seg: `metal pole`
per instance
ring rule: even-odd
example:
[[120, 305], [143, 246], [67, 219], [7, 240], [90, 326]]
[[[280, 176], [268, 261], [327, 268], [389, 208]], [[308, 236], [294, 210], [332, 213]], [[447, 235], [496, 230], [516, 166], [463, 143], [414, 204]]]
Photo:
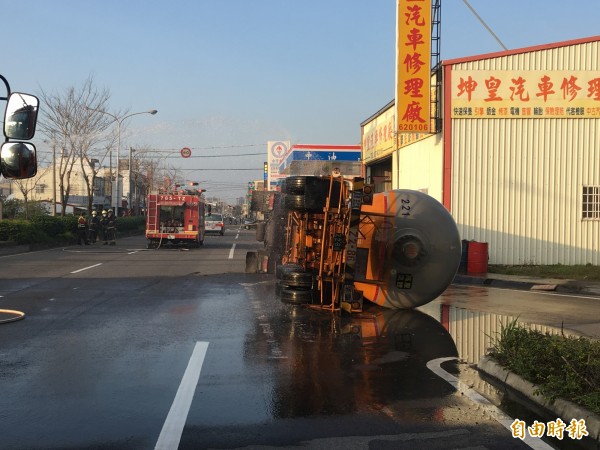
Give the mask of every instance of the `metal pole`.
[[128, 173], [128, 207], [131, 211], [132, 209], [132, 202], [133, 198], [132, 193], [132, 183], [131, 179], [132, 175], [132, 152], [133, 150], [131, 146], [129, 148], [129, 152]]
[[114, 196], [114, 185], [113, 178], [114, 172], [113, 174], [112, 155], [112, 146], [109, 151], [109, 167], [110, 187], [110, 205], [112, 208]]
[[53, 188], [52, 209], [52, 216], [56, 216], [56, 146], [57, 145], [53, 144], [52, 148], [53, 156], [53, 160], [52, 158], [53, 164], [52, 178]]
[[118, 143], [116, 155], [116, 194], [113, 208], [115, 217], [119, 217], [119, 205], [120, 201], [119, 188], [119, 159], [120, 155], [121, 135], [121, 123], [124, 118], [117, 120], [118, 139]]

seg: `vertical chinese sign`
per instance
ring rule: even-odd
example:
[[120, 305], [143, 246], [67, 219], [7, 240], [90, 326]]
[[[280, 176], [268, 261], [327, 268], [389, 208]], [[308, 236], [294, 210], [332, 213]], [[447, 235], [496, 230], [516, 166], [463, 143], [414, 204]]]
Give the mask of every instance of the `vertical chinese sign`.
[[395, 96], [396, 112], [396, 128], [399, 133], [409, 132], [431, 132], [431, 103], [430, 99], [431, 65], [431, 0], [397, 0], [396, 59], [396, 92]]

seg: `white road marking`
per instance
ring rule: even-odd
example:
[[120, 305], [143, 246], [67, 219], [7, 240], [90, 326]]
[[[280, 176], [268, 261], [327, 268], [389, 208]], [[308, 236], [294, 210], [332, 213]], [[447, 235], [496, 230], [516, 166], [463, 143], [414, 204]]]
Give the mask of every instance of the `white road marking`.
[[[441, 368], [441, 364], [447, 361], [458, 359], [455, 357], [447, 357], [432, 360], [427, 363], [427, 366], [430, 370], [453, 386], [456, 390], [464, 395], [487, 411], [495, 420], [511, 432], [512, 432], [511, 425], [515, 420], [504, 413], [484, 397], [460, 381], [454, 376]], [[538, 438], [532, 438], [527, 432], [523, 442], [533, 449], [538, 450], [551, 450], [553, 448]]]
[[168, 414], [154, 450], [177, 450], [180, 442], [182, 433], [189, 411], [209, 343], [207, 342], [196, 342], [196, 344], [170, 410]]
[[236, 244], [235, 242], [232, 246], [231, 250], [230, 250], [228, 259], [233, 259], [233, 256], [236, 245]]
[[71, 272], [69, 273], [73, 274], [87, 270], [98, 266], [102, 265], [102, 263], [100, 263], [80, 269]]

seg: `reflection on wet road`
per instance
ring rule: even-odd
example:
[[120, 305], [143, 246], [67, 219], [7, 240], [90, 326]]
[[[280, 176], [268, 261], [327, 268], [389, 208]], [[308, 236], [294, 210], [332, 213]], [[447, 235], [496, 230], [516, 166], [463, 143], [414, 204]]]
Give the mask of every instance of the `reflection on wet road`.
[[[235, 448], [303, 445], [312, 448], [457, 448], [480, 445], [484, 448], [526, 448], [477, 405], [459, 393], [446, 381], [427, 368], [427, 362], [438, 358], [459, 356], [451, 335], [438, 320], [418, 310], [389, 310], [369, 305], [362, 314], [350, 316], [281, 303], [274, 295], [274, 280], [243, 284], [249, 302], [250, 318], [242, 327], [244, 335], [242, 343], [229, 342], [228, 347], [241, 348], [241, 362], [234, 357], [226, 369], [218, 354], [220, 345], [212, 343], [185, 430], [179, 448]], [[444, 369], [457, 374], [456, 361], [444, 365]]]
[[[579, 330], [591, 330], [591, 325], [595, 325], [600, 318], [600, 299], [580, 300], [577, 313], [573, 314], [574, 300], [547, 294], [543, 294], [476, 287], [451, 286], [440, 298], [418, 309], [439, 321], [450, 334], [457, 347], [459, 357], [468, 363], [476, 364], [493, 345], [494, 340], [506, 324], [515, 321], [529, 328], [545, 333], [578, 336], [582, 334]], [[584, 307], [589, 307], [589, 313], [585, 313]]]
[[[243, 273], [245, 262], [243, 249], [256, 245], [252, 235], [238, 240], [233, 260], [228, 258], [234, 238], [212, 236], [199, 251], [149, 251], [133, 253], [42, 252], [13, 258], [0, 278], [3, 307], [27, 311], [26, 319], [0, 328], [0, 447], [13, 449], [82, 448], [150, 449], [157, 445], [197, 342], [206, 342], [206, 355], [188, 402], [189, 409], [179, 436], [181, 449], [218, 448], [266, 448], [300, 446], [307, 448], [434, 448], [526, 448], [476, 403], [426, 367], [430, 361], [449, 357], [474, 362], [489, 344], [485, 339], [495, 330], [488, 326], [516, 315], [528, 319], [537, 313], [521, 313], [517, 305], [529, 305], [536, 299], [474, 291], [452, 287], [425, 310], [386, 310], [370, 305], [359, 315], [342, 315], [282, 303], [275, 294], [275, 276]], [[564, 316], [575, 327], [586, 326], [544, 297], [546, 326], [554, 326]], [[441, 365], [443, 370], [464, 380], [465, 364], [452, 360]], [[74, 270], [100, 263], [95, 268], [72, 274]]]

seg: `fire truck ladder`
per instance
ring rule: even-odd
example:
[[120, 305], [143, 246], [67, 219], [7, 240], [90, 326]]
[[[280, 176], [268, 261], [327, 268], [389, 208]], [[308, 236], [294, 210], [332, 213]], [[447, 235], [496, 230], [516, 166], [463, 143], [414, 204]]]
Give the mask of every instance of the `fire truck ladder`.
[[[164, 231], [160, 229], [159, 216], [159, 212], [160, 208], [159, 203], [157, 197], [149, 199], [147, 223], [147, 232], [156, 233], [160, 233], [160, 238], [156, 249], [159, 249], [161, 247], [163, 238], [162, 231]], [[152, 228], [149, 228], [151, 224]]]
[[[156, 198], [149, 199], [148, 217], [147, 222], [149, 226], [147, 231], [153, 232], [157, 232], [159, 231], [156, 227], [158, 223], [158, 202]], [[152, 228], [149, 227], [152, 226]]]

